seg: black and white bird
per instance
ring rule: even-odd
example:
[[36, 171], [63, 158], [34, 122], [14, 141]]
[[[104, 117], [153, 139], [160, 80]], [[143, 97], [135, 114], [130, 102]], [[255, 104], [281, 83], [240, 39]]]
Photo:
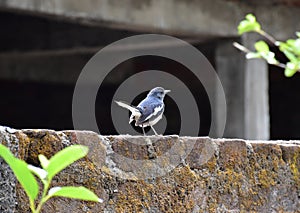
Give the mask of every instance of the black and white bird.
[[138, 104], [138, 106], [133, 106], [125, 102], [121, 101], [115, 101], [118, 105], [131, 111], [131, 115], [129, 121], [129, 125], [134, 119], [135, 121], [135, 126], [143, 127], [142, 128], [144, 136], [145, 134], [146, 136], [145, 132], [144, 127], [150, 126], [153, 131], [156, 135], [158, 135], [153, 126], [154, 125], [160, 120], [161, 120], [164, 110], [164, 106], [165, 106], [163, 101], [165, 96], [171, 90], [165, 90], [164, 88], [160, 87], [155, 87], [150, 91], [145, 99]]

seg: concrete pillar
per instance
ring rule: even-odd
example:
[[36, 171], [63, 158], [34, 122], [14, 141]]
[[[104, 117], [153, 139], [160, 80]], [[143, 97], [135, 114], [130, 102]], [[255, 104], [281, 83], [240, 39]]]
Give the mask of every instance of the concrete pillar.
[[[245, 94], [244, 98], [245, 106], [245, 139], [263, 139], [267, 140], [270, 136], [270, 127], [269, 104], [269, 98], [268, 87], [269, 83], [268, 74], [268, 66], [266, 62], [260, 59], [255, 59], [251, 60], [245, 60], [245, 69], [244, 67], [245, 75]], [[257, 40], [257, 36], [250, 35], [246, 35], [242, 37], [242, 44], [248, 47], [252, 47]]]
[[[224, 135], [224, 137], [235, 137], [249, 139], [269, 139], [269, 114], [268, 91], [268, 73], [267, 64], [261, 60], [247, 60], [244, 58], [244, 54], [235, 49], [232, 44], [233, 40], [226, 39], [228, 40], [223, 40], [217, 45], [216, 54], [216, 66], [218, 74], [223, 86], [226, 98], [227, 112], [227, 120]], [[256, 38], [247, 36], [249, 37], [243, 37], [241, 43], [246, 46], [249, 47], [253, 46]], [[224, 115], [218, 114], [219, 110], [215, 109], [218, 117], [222, 118]], [[218, 102], [218, 95], [216, 95], [217, 100]]]
[[[235, 138], [233, 137], [241, 138], [245, 137], [244, 123], [245, 119], [244, 104], [244, 80], [245, 72], [243, 72], [244, 62], [243, 56], [232, 46], [232, 40], [225, 40], [218, 43], [216, 51], [216, 66], [218, 74], [225, 92], [227, 112], [227, 118], [225, 130], [224, 137]], [[220, 114], [220, 110], [218, 110], [218, 105], [216, 111], [219, 118], [225, 117]], [[218, 102], [218, 93], [216, 96]]]

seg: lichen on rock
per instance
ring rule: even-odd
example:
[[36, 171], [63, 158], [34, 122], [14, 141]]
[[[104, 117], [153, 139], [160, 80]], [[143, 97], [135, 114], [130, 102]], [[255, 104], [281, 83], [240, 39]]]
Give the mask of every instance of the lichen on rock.
[[[76, 162], [64, 170], [54, 178], [53, 186], [76, 185], [82, 185], [92, 190], [105, 201], [101, 204], [60, 198], [53, 198], [46, 204], [43, 212], [165, 212], [267, 212], [271, 211], [282, 212], [297, 212], [300, 208], [299, 196], [300, 192], [300, 141], [248, 141], [237, 139], [213, 139], [206, 137], [150, 136], [146, 137], [125, 135], [117, 136], [102, 136], [90, 131], [61, 131], [57, 132], [50, 130], [20, 130], [9, 132], [0, 130], [0, 138], [2, 143], [10, 147], [16, 155], [28, 162], [38, 166], [37, 154], [44, 154], [49, 158], [64, 147], [74, 144], [82, 144], [88, 146], [90, 150], [88, 156]], [[7, 188], [2, 188], [9, 193], [15, 193], [15, 199], [18, 203], [15, 207], [17, 212], [29, 212], [26, 197], [21, 187], [17, 184], [16, 191], [12, 191]], [[2, 169], [0, 177], [3, 179], [6, 169]], [[14, 187], [15, 179], [10, 179], [10, 185]]]

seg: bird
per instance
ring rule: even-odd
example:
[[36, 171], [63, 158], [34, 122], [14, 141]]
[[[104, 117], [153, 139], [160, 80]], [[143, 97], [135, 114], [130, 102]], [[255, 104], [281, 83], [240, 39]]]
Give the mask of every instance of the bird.
[[164, 102], [164, 98], [167, 93], [171, 92], [171, 90], [167, 90], [161, 87], [155, 87], [148, 93], [146, 98], [140, 102], [137, 106], [133, 106], [123, 101], [115, 101], [115, 103], [124, 108], [129, 110], [131, 113], [131, 115], [129, 119], [129, 124], [134, 121], [135, 121], [135, 126], [138, 126], [142, 128], [144, 136], [146, 136], [145, 132], [144, 127], [150, 126], [153, 131], [155, 135], [158, 135], [153, 126], [160, 120], [161, 120], [164, 110], [165, 106], [163, 100]]

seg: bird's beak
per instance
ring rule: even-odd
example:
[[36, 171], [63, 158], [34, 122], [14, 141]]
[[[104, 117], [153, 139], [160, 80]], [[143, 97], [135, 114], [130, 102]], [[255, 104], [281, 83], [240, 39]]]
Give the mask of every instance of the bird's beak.
[[164, 90], [164, 93], [167, 94], [168, 93], [172, 91], [170, 90]]

